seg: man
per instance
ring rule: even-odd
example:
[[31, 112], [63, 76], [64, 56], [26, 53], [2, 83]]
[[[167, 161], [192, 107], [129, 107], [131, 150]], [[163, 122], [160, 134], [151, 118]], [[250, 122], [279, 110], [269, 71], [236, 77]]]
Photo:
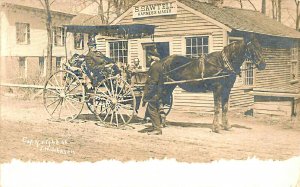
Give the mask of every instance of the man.
[[159, 55], [156, 50], [156, 48], [152, 48], [154, 49], [150, 51], [149, 52], [147, 57], [152, 59], [152, 63], [150, 68], [148, 72], [148, 75], [145, 87], [143, 101], [144, 103], [148, 103], [146, 111], [146, 113], [150, 118], [152, 123], [153, 129], [147, 133], [150, 135], [161, 135], [162, 133], [162, 120], [160, 112], [161, 97], [163, 86], [163, 69], [162, 64], [160, 60]]
[[105, 68], [105, 64], [106, 65], [110, 63], [114, 63], [113, 60], [112, 60], [104, 55], [100, 52], [96, 50], [96, 42], [94, 38], [91, 38], [88, 43], [89, 51], [85, 57], [86, 64], [87, 68], [87, 74], [90, 79], [91, 79], [92, 83], [94, 86], [99, 82], [104, 79], [104, 75], [103, 72]]

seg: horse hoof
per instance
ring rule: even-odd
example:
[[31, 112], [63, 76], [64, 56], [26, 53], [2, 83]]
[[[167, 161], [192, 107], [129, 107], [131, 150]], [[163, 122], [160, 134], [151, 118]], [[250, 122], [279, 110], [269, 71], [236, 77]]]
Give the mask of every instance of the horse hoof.
[[220, 128], [214, 128], [213, 127], [212, 132], [216, 133], [220, 133]]

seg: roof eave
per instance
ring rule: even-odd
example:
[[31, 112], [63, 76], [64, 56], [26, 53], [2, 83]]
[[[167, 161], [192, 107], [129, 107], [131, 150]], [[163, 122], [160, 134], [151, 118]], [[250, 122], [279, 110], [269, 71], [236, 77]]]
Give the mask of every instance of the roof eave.
[[279, 35], [278, 33], [278, 35], [266, 33], [255, 31], [244, 29], [235, 29], [234, 27], [234, 30], [244, 32], [255, 33], [269, 36], [278, 37], [285, 38], [296, 39], [300, 39], [300, 34], [299, 32], [299, 36], [295, 37], [296, 36], [293, 36]]
[[[26, 9], [38, 10], [41, 11], [45, 9], [41, 8], [33, 7], [23, 5], [19, 5], [11, 3], [10, 3], [5, 2], [0, 5], [3, 7], [11, 7], [9, 6], [16, 7]], [[72, 17], [76, 16], [76, 14], [64, 12], [55, 10], [51, 10], [52, 13], [60, 14], [65, 16]]]

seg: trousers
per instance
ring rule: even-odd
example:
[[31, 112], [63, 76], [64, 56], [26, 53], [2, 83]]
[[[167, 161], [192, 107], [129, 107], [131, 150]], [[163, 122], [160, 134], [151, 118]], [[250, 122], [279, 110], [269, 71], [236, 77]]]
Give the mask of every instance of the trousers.
[[147, 108], [147, 112], [150, 118], [154, 129], [159, 130], [160, 130], [162, 126], [161, 125], [161, 116], [159, 112], [159, 102], [153, 101], [149, 102], [148, 103]]

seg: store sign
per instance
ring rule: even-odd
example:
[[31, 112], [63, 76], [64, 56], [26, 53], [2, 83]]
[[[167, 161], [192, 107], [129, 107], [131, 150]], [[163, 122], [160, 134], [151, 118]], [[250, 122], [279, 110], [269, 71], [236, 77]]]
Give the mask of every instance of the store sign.
[[157, 16], [169, 15], [173, 15], [177, 14], [177, 5], [175, 1], [173, 2], [168, 2], [151, 4], [134, 6], [133, 9], [133, 18], [139, 18]]

